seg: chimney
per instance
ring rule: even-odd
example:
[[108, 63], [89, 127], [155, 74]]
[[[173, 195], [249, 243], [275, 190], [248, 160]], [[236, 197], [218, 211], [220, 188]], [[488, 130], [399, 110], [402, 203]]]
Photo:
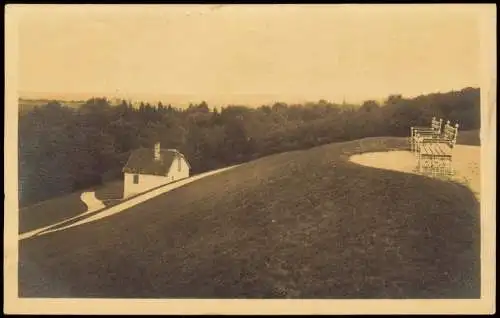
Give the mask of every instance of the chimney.
[[155, 161], [159, 161], [160, 159], [160, 144], [161, 143], [157, 142], [154, 147], [154, 159]]

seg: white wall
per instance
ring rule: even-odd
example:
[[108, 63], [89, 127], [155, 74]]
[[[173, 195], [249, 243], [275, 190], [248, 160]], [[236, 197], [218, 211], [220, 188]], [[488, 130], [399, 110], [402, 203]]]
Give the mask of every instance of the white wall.
[[[130, 173], [124, 173], [124, 192], [123, 196], [124, 198], [147, 191], [158, 186], [189, 177], [190, 170], [188, 165], [182, 156], [180, 159], [174, 159], [170, 168], [168, 175], [166, 176], [149, 175], [141, 174], [139, 176], [139, 184], [133, 184], [133, 178], [134, 174]], [[179, 166], [178, 160], [180, 160], [180, 172], [178, 164]]]
[[[180, 157], [173, 160], [172, 164], [169, 170], [168, 176], [168, 180], [171, 182], [177, 180], [189, 177], [189, 171], [190, 173], [189, 167], [184, 159], [185, 158]], [[180, 172], [178, 164], [179, 165], [178, 161], [180, 160]]]
[[139, 174], [139, 180], [138, 184], [133, 184], [133, 178], [134, 174], [128, 173], [124, 173], [124, 198], [128, 197], [135, 194], [138, 194], [167, 183], [170, 182], [168, 177], [162, 176]]

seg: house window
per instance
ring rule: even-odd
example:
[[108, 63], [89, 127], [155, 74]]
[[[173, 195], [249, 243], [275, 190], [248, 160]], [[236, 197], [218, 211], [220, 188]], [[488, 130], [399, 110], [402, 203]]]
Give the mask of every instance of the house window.
[[133, 176], [133, 182], [134, 184], [138, 184], [139, 182], [139, 174], [138, 176], [137, 174]]

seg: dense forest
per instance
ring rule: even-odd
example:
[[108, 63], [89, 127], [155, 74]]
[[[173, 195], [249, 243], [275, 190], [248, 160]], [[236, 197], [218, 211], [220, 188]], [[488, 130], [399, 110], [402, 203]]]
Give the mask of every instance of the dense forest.
[[21, 207], [60, 195], [97, 185], [121, 177], [121, 170], [131, 151], [139, 147], [151, 147], [158, 140], [164, 148], [177, 148], [188, 157], [194, 174], [284, 151], [303, 149], [323, 144], [376, 136], [407, 136], [411, 125], [428, 125], [432, 116], [443, 117], [459, 124], [461, 130], [479, 129], [480, 125], [480, 93], [478, 88], [466, 88], [460, 91], [424, 95], [414, 98], [406, 98], [399, 95], [389, 96], [386, 101], [380, 104], [372, 100], [366, 101], [361, 105], [334, 104], [324, 100], [302, 105], [290, 105], [279, 103], [253, 108], [236, 105], [228, 105], [219, 109], [210, 107], [207, 103], [193, 104], [183, 110], [170, 105], [141, 103], [139, 107], [134, 107], [127, 101], [112, 106], [106, 98], [92, 98], [75, 108], [53, 101], [19, 113], [19, 191]]

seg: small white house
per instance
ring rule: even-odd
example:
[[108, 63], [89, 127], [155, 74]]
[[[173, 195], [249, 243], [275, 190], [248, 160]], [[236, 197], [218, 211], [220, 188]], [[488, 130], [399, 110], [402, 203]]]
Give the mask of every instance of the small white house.
[[184, 155], [175, 149], [160, 149], [160, 143], [155, 144], [154, 149], [142, 148], [137, 149], [132, 152], [126, 164], [123, 169], [124, 177], [124, 190], [123, 197], [126, 198], [132, 195], [141, 193], [162, 185], [178, 180], [189, 177], [190, 170], [190, 166]]

